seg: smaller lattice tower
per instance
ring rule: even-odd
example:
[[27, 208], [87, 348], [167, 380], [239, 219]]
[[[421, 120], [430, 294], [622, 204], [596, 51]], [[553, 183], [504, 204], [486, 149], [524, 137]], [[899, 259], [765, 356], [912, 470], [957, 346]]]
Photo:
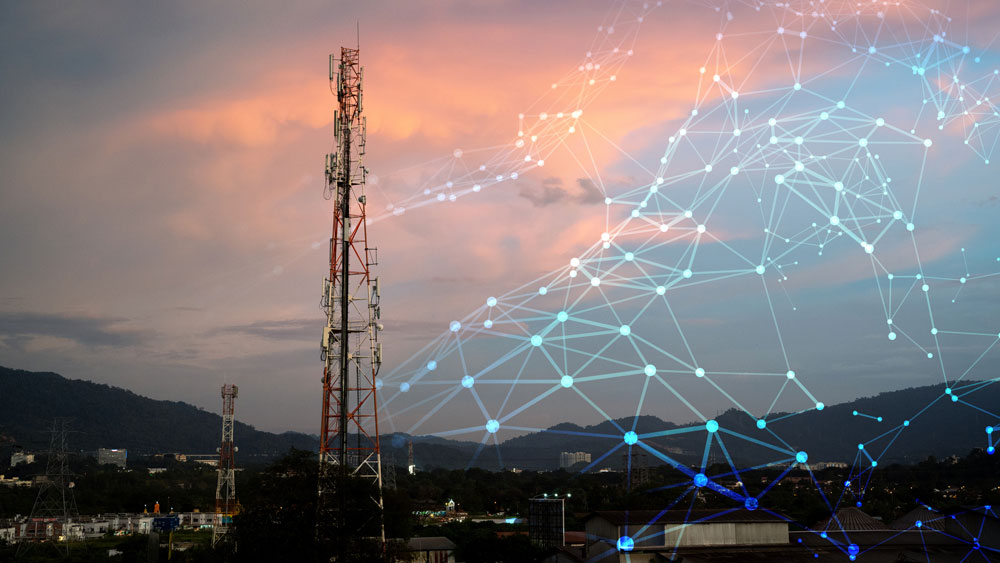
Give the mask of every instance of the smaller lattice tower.
[[222, 439], [219, 451], [218, 476], [216, 494], [216, 506], [213, 524], [213, 545], [217, 545], [230, 529], [237, 505], [235, 489], [235, 460], [234, 455], [238, 449], [234, 446], [234, 414], [235, 400], [238, 395], [238, 386], [230, 384], [226, 384], [221, 387], [222, 406]]
[[407, 444], [408, 453], [407, 470], [408, 474], [412, 475], [416, 474], [416, 468], [414, 460], [413, 447], [413, 443], [410, 439]]
[[70, 418], [54, 418], [52, 428], [45, 477], [41, 482], [31, 514], [28, 520], [23, 539], [17, 550], [17, 556], [21, 556], [36, 543], [45, 542], [51, 545], [64, 556], [68, 556], [72, 535], [70, 531], [72, 519], [79, 516], [73, 492], [73, 485], [68, 467], [67, 436]]

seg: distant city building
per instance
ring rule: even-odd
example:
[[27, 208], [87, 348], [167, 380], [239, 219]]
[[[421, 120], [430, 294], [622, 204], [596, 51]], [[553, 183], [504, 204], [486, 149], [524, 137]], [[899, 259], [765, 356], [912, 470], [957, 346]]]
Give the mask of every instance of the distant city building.
[[649, 478], [648, 457], [645, 453], [633, 450], [630, 454], [628, 453], [622, 454], [622, 470], [625, 476], [625, 486], [630, 489], [644, 485], [649, 482]]
[[10, 467], [14, 467], [22, 463], [29, 464], [35, 462], [35, 454], [23, 452], [24, 451], [16, 451], [11, 454], [10, 461]]
[[122, 468], [126, 468], [127, 456], [127, 449], [116, 449], [98, 448], [98, 464], [103, 465], [108, 464], [115, 465]]
[[578, 463], [591, 463], [592, 458], [590, 453], [582, 452], [561, 452], [559, 466], [562, 469], [569, 468]]

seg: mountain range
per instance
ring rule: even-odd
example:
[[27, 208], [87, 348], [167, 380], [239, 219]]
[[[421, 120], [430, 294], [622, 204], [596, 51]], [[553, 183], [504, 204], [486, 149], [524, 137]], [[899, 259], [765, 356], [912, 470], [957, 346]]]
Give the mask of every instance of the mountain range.
[[[956, 403], [937, 385], [888, 392], [790, 416], [773, 414], [764, 430], [757, 427], [756, 420], [735, 408], [716, 417], [723, 450], [715, 439], [709, 456], [721, 462], [728, 453], [739, 468], [772, 462], [787, 463], [791, 451], [806, 451], [810, 462], [853, 462], [860, 453], [858, 442], [882, 462], [912, 463], [933, 456], [963, 455], [986, 444], [985, 426], [998, 423], [984, 411], [1000, 406], [1000, 385], [963, 381], [963, 389], [977, 388]], [[102, 447], [128, 448], [132, 455], [171, 452], [211, 454], [219, 442], [221, 416], [182, 402], [149, 399], [118, 387], [65, 378], [55, 373], [31, 372], [0, 367], [0, 433], [11, 436], [26, 449], [43, 452], [48, 446], [53, 417], [70, 417], [74, 433], [69, 438], [71, 450], [92, 451]], [[543, 431], [506, 439], [498, 446], [426, 436], [382, 435], [383, 462], [399, 466], [407, 464], [407, 441], [414, 443], [414, 461], [419, 469], [478, 467], [487, 469], [516, 468], [542, 470], [558, 468], [560, 452], [587, 452], [594, 459], [592, 469], [623, 467], [622, 431], [635, 430], [639, 435], [673, 430], [674, 434], [642, 439], [643, 443], [678, 463], [699, 463], [705, 450], [707, 432], [704, 425], [679, 425], [646, 415], [585, 426], [564, 422]], [[269, 433], [237, 421], [235, 431], [241, 459], [249, 461], [282, 455], [291, 447], [316, 451], [319, 438], [298, 432]], [[666, 462], [656, 455], [647, 455], [649, 466]], [[872, 416], [854, 415], [855, 410]]]

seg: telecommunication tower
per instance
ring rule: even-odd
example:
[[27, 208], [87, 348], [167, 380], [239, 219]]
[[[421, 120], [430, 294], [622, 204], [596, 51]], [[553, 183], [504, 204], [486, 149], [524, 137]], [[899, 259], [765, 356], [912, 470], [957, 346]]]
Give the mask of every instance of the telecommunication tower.
[[219, 456], [215, 514], [213, 520], [213, 546], [218, 544], [230, 529], [237, 504], [235, 490], [235, 460], [234, 455], [238, 449], [234, 446], [234, 414], [235, 400], [238, 395], [238, 386], [231, 384], [226, 384], [221, 387], [222, 407], [222, 435], [221, 444], [218, 450]]
[[[335, 148], [326, 158], [326, 184], [324, 197], [335, 201], [329, 252], [329, 275], [324, 279], [321, 305], [328, 317], [321, 343], [321, 357], [324, 362], [317, 525], [334, 524], [339, 534], [376, 539], [384, 544], [382, 477], [378, 428], [376, 378], [381, 364], [382, 352], [379, 342], [380, 292], [378, 278], [371, 275], [371, 267], [377, 264], [377, 250], [369, 245], [367, 230], [365, 184], [367, 171], [363, 164], [366, 140], [366, 121], [362, 114], [362, 92], [363, 70], [359, 63], [359, 49], [341, 48], [340, 57], [330, 55], [330, 82], [339, 104], [334, 116]], [[338, 490], [351, 477], [369, 482], [368, 506], [348, 506], [348, 491]], [[348, 510], [361, 512], [347, 517]]]
[[52, 427], [45, 478], [41, 483], [27, 525], [24, 540], [18, 545], [17, 556], [21, 556], [34, 544], [45, 540], [64, 556], [68, 556], [70, 546], [72, 519], [79, 516], [73, 492], [74, 484], [68, 467], [67, 436], [70, 418], [54, 418]]

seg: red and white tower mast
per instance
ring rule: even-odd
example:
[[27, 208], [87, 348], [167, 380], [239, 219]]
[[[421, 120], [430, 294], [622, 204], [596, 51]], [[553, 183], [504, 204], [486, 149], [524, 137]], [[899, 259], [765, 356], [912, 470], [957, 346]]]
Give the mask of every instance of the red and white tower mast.
[[[320, 450], [320, 465], [318, 525], [335, 524], [339, 533], [384, 540], [382, 485], [376, 391], [376, 379], [381, 363], [381, 346], [378, 341], [380, 311], [378, 278], [371, 277], [371, 267], [377, 264], [377, 250], [369, 244], [366, 217], [365, 183], [367, 170], [364, 165], [366, 121], [362, 114], [362, 92], [363, 70], [359, 63], [359, 49], [341, 48], [340, 57], [330, 56], [330, 81], [339, 102], [334, 121], [335, 149], [327, 156], [325, 198], [334, 200], [329, 273], [323, 284], [322, 306], [327, 315], [321, 346], [321, 356], [324, 362]], [[350, 476], [370, 483], [369, 507], [347, 506], [347, 491], [337, 491], [337, 483], [345, 483]], [[349, 517], [347, 512], [361, 510]], [[359, 518], [362, 513], [371, 517]]]
[[237, 449], [234, 445], [234, 414], [235, 400], [238, 395], [238, 386], [230, 384], [226, 384], [221, 387], [222, 407], [222, 438], [219, 450], [219, 456], [215, 514], [213, 520], [213, 545], [217, 545], [222, 538], [230, 529], [237, 504], [235, 490], [235, 460], [234, 455]]

